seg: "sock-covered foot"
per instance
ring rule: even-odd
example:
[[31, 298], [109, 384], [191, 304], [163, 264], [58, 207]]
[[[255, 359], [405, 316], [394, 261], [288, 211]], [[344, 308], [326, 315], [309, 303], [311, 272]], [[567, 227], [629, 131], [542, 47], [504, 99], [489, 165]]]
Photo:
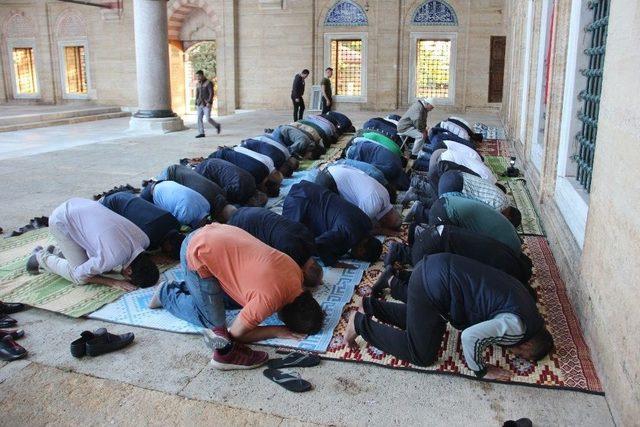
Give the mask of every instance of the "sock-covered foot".
[[421, 211], [423, 207], [423, 204], [419, 201], [415, 201], [412, 206], [410, 210], [405, 217], [405, 221], [408, 222], [413, 222], [415, 218], [417, 213]]
[[401, 256], [402, 244], [397, 242], [392, 242], [389, 247], [388, 251], [384, 258], [384, 263], [385, 267], [388, 266], [392, 266], [396, 261], [400, 261]]
[[26, 269], [27, 273], [32, 275], [36, 275], [40, 273], [39, 268], [39, 263], [37, 257], [38, 253], [43, 250], [42, 246], [38, 246], [34, 248], [30, 256], [27, 261], [26, 265]]
[[161, 283], [157, 285], [154, 293], [153, 296], [148, 305], [149, 308], [154, 309], [159, 308], [163, 306], [160, 300], [160, 293], [165, 284], [165, 282], [161, 282]]
[[371, 294], [375, 297], [381, 297], [384, 290], [390, 286], [389, 282], [393, 277], [394, 271], [392, 267], [388, 265], [373, 285]]

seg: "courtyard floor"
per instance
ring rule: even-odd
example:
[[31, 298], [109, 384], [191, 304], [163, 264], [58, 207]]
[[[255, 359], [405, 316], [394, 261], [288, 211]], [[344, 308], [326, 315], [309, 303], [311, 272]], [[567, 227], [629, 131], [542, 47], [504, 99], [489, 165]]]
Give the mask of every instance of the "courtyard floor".
[[[10, 363], [0, 362], [0, 405], [6, 425], [78, 424], [159, 425], [187, 424], [244, 425], [348, 424], [463, 425], [501, 425], [505, 420], [528, 417], [537, 425], [578, 425], [601, 426], [613, 424], [605, 397], [576, 392], [487, 383], [446, 375], [432, 375], [359, 364], [324, 361], [318, 367], [298, 370], [316, 387], [313, 391], [299, 395], [288, 392], [266, 379], [260, 370], [228, 372], [215, 371], [208, 364], [210, 355], [199, 337], [72, 318], [37, 309], [14, 315], [28, 334], [20, 343], [30, 351], [27, 359]], [[263, 128], [290, 122], [290, 112], [254, 111], [221, 118], [222, 135], [209, 130], [208, 137], [196, 140], [194, 129], [165, 135], [132, 134], [127, 132], [127, 118], [4, 133], [0, 135], [0, 223], [6, 233], [25, 224], [31, 217], [49, 214], [58, 204], [73, 196], [86, 197], [125, 183], [139, 186], [140, 182], [183, 157], [206, 155], [220, 145], [235, 145], [247, 137], [261, 133]], [[93, 359], [74, 359], [69, 352], [69, 343], [84, 330], [92, 330], [104, 326], [116, 333], [134, 331], [136, 342], [124, 351]], [[499, 123], [496, 114], [463, 114], [470, 122]], [[367, 119], [388, 112], [348, 112], [357, 128]], [[430, 115], [430, 124], [446, 116], [436, 111]]]

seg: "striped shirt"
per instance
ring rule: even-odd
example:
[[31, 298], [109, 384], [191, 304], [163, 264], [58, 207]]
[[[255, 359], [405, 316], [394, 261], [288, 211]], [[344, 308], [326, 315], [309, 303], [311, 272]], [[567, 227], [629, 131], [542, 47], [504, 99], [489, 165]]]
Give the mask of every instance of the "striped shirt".
[[470, 370], [474, 371], [477, 376], [481, 377], [485, 375], [487, 370], [484, 358], [485, 349], [490, 345], [495, 344], [510, 346], [518, 344], [524, 337], [526, 329], [521, 319], [517, 315], [510, 313], [500, 313], [492, 319], [479, 323], [465, 329], [461, 335], [462, 345], [466, 363]]
[[487, 180], [477, 176], [464, 172], [460, 172], [463, 177], [463, 185], [462, 194], [474, 198], [487, 204], [496, 210], [501, 211], [510, 206], [510, 201], [507, 195], [494, 184]]

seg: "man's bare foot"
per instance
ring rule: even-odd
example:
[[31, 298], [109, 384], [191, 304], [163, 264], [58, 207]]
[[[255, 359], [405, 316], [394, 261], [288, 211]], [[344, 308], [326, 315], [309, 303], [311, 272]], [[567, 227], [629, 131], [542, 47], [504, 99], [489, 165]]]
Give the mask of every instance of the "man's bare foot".
[[360, 299], [356, 305], [357, 311], [364, 314], [364, 310], [363, 305], [364, 298], [360, 298]]
[[356, 339], [358, 335], [355, 328], [355, 320], [356, 312], [353, 312], [350, 316], [344, 335], [344, 342], [351, 347], [357, 347]]
[[487, 372], [483, 378], [487, 379], [506, 381], [510, 381], [512, 374], [512, 372], [502, 368], [492, 365], [487, 365]]
[[157, 285], [153, 296], [148, 305], [149, 308], [153, 309], [160, 308], [163, 306], [160, 300], [160, 292], [163, 286], [164, 286], [164, 282], [161, 282], [161, 283]]

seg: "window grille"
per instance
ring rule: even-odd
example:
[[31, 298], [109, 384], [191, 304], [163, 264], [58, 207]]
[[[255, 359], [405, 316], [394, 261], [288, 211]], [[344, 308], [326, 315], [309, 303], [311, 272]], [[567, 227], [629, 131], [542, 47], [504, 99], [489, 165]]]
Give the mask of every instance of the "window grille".
[[67, 46], [64, 48], [65, 60], [66, 84], [67, 93], [72, 94], [87, 94], [86, 64], [85, 61], [85, 51], [84, 46]]
[[587, 5], [593, 12], [593, 19], [584, 29], [590, 36], [591, 41], [588, 48], [584, 49], [584, 54], [588, 56], [588, 68], [579, 70], [586, 79], [586, 87], [580, 92], [578, 97], [582, 104], [578, 117], [581, 123], [581, 131], [575, 136], [578, 143], [578, 150], [573, 158], [577, 163], [577, 171], [576, 178], [586, 191], [590, 192], [598, 122], [599, 108], [602, 84], [606, 42], [607, 38], [609, 6], [610, 0], [589, 0]]
[[13, 55], [14, 71], [16, 82], [17, 94], [33, 94], [37, 93], [36, 79], [34, 57], [32, 48], [13, 48]]
[[363, 44], [362, 40], [331, 40], [331, 67], [335, 70], [331, 82], [335, 95], [350, 96], [361, 96], [362, 92], [362, 48]]
[[417, 40], [416, 71], [416, 97], [449, 98], [450, 69], [451, 61], [451, 41], [447, 40]]

